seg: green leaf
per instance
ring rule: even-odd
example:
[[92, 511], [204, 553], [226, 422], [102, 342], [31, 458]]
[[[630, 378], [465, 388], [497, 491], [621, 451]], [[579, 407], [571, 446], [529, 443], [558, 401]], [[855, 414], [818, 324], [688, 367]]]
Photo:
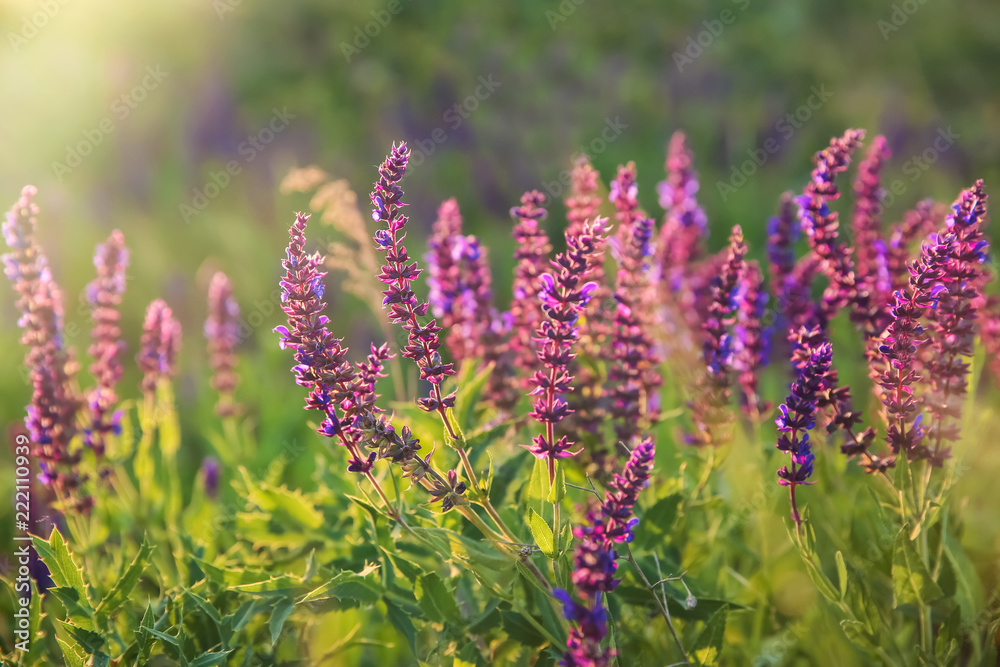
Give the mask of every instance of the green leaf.
[[539, 516], [532, 507], [529, 511], [529, 524], [534, 540], [543, 553], [550, 558], [554, 558], [554, 542], [552, 530], [541, 516]]
[[552, 504], [560, 503], [566, 495], [566, 484], [564, 471], [564, 467], [556, 460], [555, 465], [556, 474], [554, 482], [549, 490], [547, 497], [547, 501]]
[[135, 635], [138, 653], [136, 661], [136, 664], [140, 665], [144, 664], [149, 657], [154, 641], [152, 636], [149, 631], [153, 628], [155, 622], [152, 607], [149, 603], [147, 606]]
[[550, 486], [547, 465], [544, 459], [534, 458], [534, 465], [528, 488], [528, 500], [537, 502], [540, 509], [548, 497]]
[[79, 594], [78, 604], [92, 615], [92, 608], [87, 596], [87, 592], [81, 569], [77, 566], [67, 545], [58, 529], [53, 527], [49, 540], [44, 540], [36, 536], [32, 536], [33, 543], [36, 551], [50, 571], [50, 575], [57, 586], [75, 588]]
[[955, 598], [961, 610], [962, 621], [967, 623], [972, 622], [978, 611], [985, 606], [984, 593], [985, 588], [980, 581], [975, 566], [957, 539], [947, 529], [942, 536], [944, 552], [953, 570], [956, 584], [956, 591]]
[[[296, 601], [297, 605], [321, 599], [328, 599], [331, 597], [342, 597], [337, 593], [338, 587], [350, 582], [364, 582], [366, 577], [378, 569], [378, 565], [369, 563], [361, 572], [357, 573], [347, 570], [339, 572], [326, 582], [320, 586], [307, 593]], [[348, 593], [351, 589], [346, 589]]]
[[[456, 396], [455, 416], [458, 424], [464, 431], [475, 427], [474, 410], [480, 402], [482, 391], [493, 372], [493, 366], [488, 366], [472, 377], [466, 377], [459, 381]], [[467, 361], [462, 365], [461, 376], [471, 375], [475, 367], [473, 363]]]
[[161, 640], [174, 650], [173, 653], [178, 656], [181, 653], [184, 641], [182, 635], [176, 637], [151, 628], [146, 631], [153, 636]]
[[892, 572], [894, 600], [894, 608], [901, 604], [911, 603], [920, 606], [927, 606], [932, 602], [942, 597], [943, 593], [938, 585], [934, 582], [911, 541], [906, 538], [906, 533], [904, 529], [898, 537], [893, 557]]
[[408, 615], [398, 606], [386, 599], [387, 618], [393, 626], [398, 631], [405, 637], [412, 652], [416, 655], [416, 630]]
[[228, 655], [237, 649], [229, 649], [224, 651], [211, 651], [203, 653], [188, 663], [189, 667], [215, 667], [224, 664]]
[[144, 536], [139, 551], [126, 571], [118, 580], [109, 592], [97, 606], [96, 613], [111, 615], [125, 602], [129, 594], [138, 582], [150, 556], [154, 552], [154, 547], [150, 545]]
[[54, 587], [47, 591], [58, 599], [65, 609], [68, 619], [81, 626], [92, 626], [92, 611], [85, 601], [81, 603], [79, 590], [71, 587]]
[[88, 654], [95, 654], [105, 643], [104, 638], [99, 634], [91, 630], [80, 627], [65, 621], [59, 621], [82, 649]]
[[418, 580], [414, 590], [421, 608], [438, 622], [448, 622], [458, 625], [462, 625], [462, 617], [453, 592], [449, 590], [447, 586], [437, 573], [429, 573]]
[[110, 663], [110, 656], [102, 652], [98, 652], [93, 655], [91, 663], [91, 667], [108, 667]]
[[84, 657], [80, 655], [72, 645], [60, 638], [57, 638], [58, 643], [67, 663], [68, 667], [85, 667], [86, 665]]
[[846, 565], [843, 554], [839, 549], [835, 555], [836, 564], [837, 564], [839, 587], [841, 597], [841, 601], [847, 597], [848, 575]]
[[323, 514], [299, 491], [292, 491], [285, 486], [275, 487], [265, 482], [258, 485], [248, 484], [248, 499], [266, 512], [279, 512], [288, 517], [300, 526], [315, 530], [323, 526]]
[[212, 621], [218, 630], [223, 622], [221, 616], [215, 606], [202, 597], [190, 591], [185, 591], [183, 598], [185, 602], [194, 606]]
[[728, 612], [728, 607], [724, 606], [714, 613], [709, 619], [705, 627], [691, 648], [691, 653], [697, 657], [700, 665], [708, 666], [718, 664], [725, 632], [726, 619]]
[[874, 642], [872, 638], [868, 633], [863, 623], [848, 619], [840, 620], [841, 627], [850, 641], [868, 652], [876, 652], [879, 646]]
[[276, 643], [287, 619], [294, 609], [294, 601], [286, 598], [278, 601], [272, 612], [269, 623], [269, 627], [272, 643], [272, 647]]

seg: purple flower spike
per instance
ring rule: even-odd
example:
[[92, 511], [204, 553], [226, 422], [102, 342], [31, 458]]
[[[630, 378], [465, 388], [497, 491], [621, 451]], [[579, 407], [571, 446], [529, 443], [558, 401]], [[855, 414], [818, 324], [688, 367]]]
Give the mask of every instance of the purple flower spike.
[[567, 250], [559, 255], [551, 262], [554, 272], [543, 274], [539, 277], [536, 297], [546, 318], [536, 329], [537, 357], [539, 368], [531, 379], [532, 389], [530, 394], [536, 397], [530, 415], [544, 425], [545, 432], [533, 438], [534, 445], [523, 445], [538, 458], [548, 458], [551, 476], [554, 470], [552, 460], [576, 454], [570, 450], [574, 443], [565, 435], [556, 440], [555, 425], [572, 411], [565, 398], [574, 379], [570, 372], [570, 363], [575, 358], [574, 345], [579, 335], [579, 319], [585, 305], [585, 293], [592, 293], [592, 288], [585, 281], [589, 276], [590, 267], [603, 250], [605, 219], [600, 219], [584, 225], [579, 235], [566, 234]]
[[411, 261], [403, 242], [408, 217], [403, 214], [402, 189], [399, 184], [404, 176], [410, 153], [403, 142], [394, 146], [379, 169], [379, 178], [370, 197], [379, 214], [379, 220], [385, 227], [390, 239], [388, 244], [379, 243], [385, 253], [385, 262], [378, 277], [386, 286], [383, 305], [388, 307], [390, 321], [401, 325], [408, 335], [408, 341], [401, 355], [412, 360], [420, 367], [420, 377], [432, 384], [432, 396], [417, 400], [422, 410], [443, 412], [454, 404], [454, 394], [443, 398], [440, 386], [445, 377], [455, 374], [452, 363], [444, 363], [438, 350], [441, 344], [439, 334], [441, 329], [433, 319], [422, 325], [417, 318], [425, 316], [429, 308], [429, 303], [419, 301], [411, 285], [421, 272], [416, 263]]
[[739, 374], [739, 382], [742, 388], [742, 405], [747, 414], [755, 420], [770, 409], [770, 405], [757, 394], [758, 374], [761, 368], [767, 365], [771, 335], [768, 327], [764, 327], [762, 323], [769, 294], [762, 287], [763, 280], [759, 265], [754, 261], [748, 263], [738, 287], [737, 310], [735, 330], [737, 351], [734, 356], [733, 367]]
[[4, 270], [18, 296], [16, 305], [21, 314], [17, 325], [22, 329], [21, 342], [27, 349], [25, 361], [33, 394], [26, 410], [25, 425], [33, 445], [31, 454], [38, 459], [42, 470], [39, 481], [53, 489], [57, 497], [69, 499], [71, 503], [62, 510], [88, 511], [93, 502], [80, 488], [83, 480], [76, 468], [80, 460], [80, 453], [70, 453], [69, 446], [76, 432], [76, 415], [82, 403], [72, 388], [72, 370], [74, 366], [72, 351], [65, 348], [63, 340], [63, 305], [61, 292], [54, 281], [45, 255], [36, 238], [38, 207], [34, 201], [38, 190], [30, 185], [23, 188], [19, 199], [7, 214], [0, 230], [11, 251], [2, 256]]
[[203, 460], [201, 468], [202, 481], [206, 495], [213, 500], [217, 499], [219, 490], [220, 466], [219, 462], [214, 458], [210, 456]]
[[205, 335], [208, 342], [209, 362], [214, 374], [211, 385], [220, 393], [216, 408], [217, 414], [223, 417], [239, 414], [241, 407], [234, 402], [233, 395], [239, 379], [235, 371], [236, 358], [235, 350], [240, 341], [239, 326], [239, 307], [233, 296], [233, 290], [229, 279], [223, 272], [217, 272], [213, 277], [208, 290], [208, 317], [205, 324]]
[[633, 515], [633, 509], [640, 491], [648, 485], [655, 455], [655, 446], [651, 438], [647, 437], [634, 448], [622, 474], [613, 476], [612, 491], [607, 492], [601, 508], [602, 515], [606, 521], [606, 537], [613, 542], [632, 542], [633, 530], [639, 521]]
[[545, 204], [545, 196], [537, 191], [529, 191], [522, 196], [521, 205], [511, 209], [511, 215], [516, 221], [513, 233], [518, 245], [514, 255], [516, 262], [513, 281], [513, 298], [510, 309], [513, 325], [510, 346], [517, 366], [524, 375], [524, 387], [531, 387], [531, 376], [539, 369], [535, 343], [535, 332], [543, 320], [540, 302], [537, 297], [538, 279], [546, 270], [546, 261], [552, 248], [547, 234], [539, 223], [547, 216], [547, 211], [541, 207]]
[[687, 147], [685, 133], [678, 131], [672, 135], [668, 147], [665, 167], [667, 178], [657, 185], [660, 206], [667, 212], [660, 236], [657, 263], [663, 270], [663, 278], [675, 289], [689, 264], [701, 258], [704, 253], [704, 241], [707, 237], [707, 217], [695, 198], [699, 188], [698, 177], [693, 168], [693, 152]]
[[812, 472], [814, 459], [807, 434], [815, 424], [817, 403], [832, 361], [832, 346], [824, 342], [802, 352], [809, 355], [808, 361], [800, 367], [784, 404], [779, 406], [779, 415], [776, 419], [779, 435], [776, 447], [790, 455], [792, 460], [790, 466], [784, 466], [778, 470], [779, 484], [790, 487], [791, 516], [797, 525], [801, 523], [801, 516], [796, 505], [795, 490], [796, 485], [807, 484]]
[[91, 333], [93, 341], [88, 351], [93, 360], [90, 370], [95, 379], [95, 386], [88, 394], [87, 398], [90, 411], [90, 423], [84, 434], [84, 441], [99, 457], [104, 454], [106, 436], [120, 432], [120, 424], [113, 417], [113, 409], [118, 400], [115, 388], [123, 372], [120, 356], [124, 351], [125, 345], [121, 338], [119, 306], [125, 290], [125, 272], [128, 266], [128, 254], [123, 234], [116, 229], [104, 244], [98, 245], [94, 260], [97, 276], [88, 286], [87, 291], [94, 326]]
[[875, 137], [864, 158], [859, 164], [857, 177], [854, 185], [855, 197], [855, 205], [852, 224], [856, 254], [856, 273], [866, 279], [877, 275], [876, 243], [882, 240], [881, 220], [879, 216], [881, 188], [880, 183], [881, 170], [891, 156], [886, 138], [881, 135]]
[[148, 306], [141, 339], [137, 362], [143, 374], [141, 387], [146, 396], [152, 396], [159, 382], [176, 374], [176, 359], [181, 343], [181, 325], [173, 316], [171, 309], [163, 300], [157, 299]]

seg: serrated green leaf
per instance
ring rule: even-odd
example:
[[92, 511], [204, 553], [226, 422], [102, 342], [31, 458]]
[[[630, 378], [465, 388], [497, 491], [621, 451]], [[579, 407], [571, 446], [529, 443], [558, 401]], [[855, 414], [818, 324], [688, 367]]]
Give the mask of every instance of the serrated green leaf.
[[61, 587], [71, 587], [77, 590], [79, 594], [79, 605], [92, 613], [92, 609], [87, 594], [86, 586], [82, 575], [82, 571], [76, 564], [68, 546], [57, 528], [53, 527], [49, 540], [44, 540], [36, 536], [32, 536], [33, 543], [36, 551], [47, 567], [54, 582]]
[[873, 638], [869, 635], [863, 623], [848, 619], [840, 620], [841, 627], [850, 641], [861, 648], [869, 652], [875, 652], [879, 647], [873, 642]]
[[139, 551], [126, 571], [118, 580], [109, 592], [97, 606], [96, 613], [101, 613], [111, 616], [121, 604], [125, 602], [129, 594], [138, 582], [154, 548], [144, 537]]
[[188, 663], [188, 667], [216, 667], [225, 663], [227, 656], [236, 649], [229, 649], [224, 651], [211, 651], [203, 653]]
[[248, 499], [266, 512], [279, 512], [301, 526], [315, 530], [321, 527], [323, 523], [323, 514], [299, 491], [292, 491], [285, 486], [275, 487], [266, 483], [255, 484], [248, 483]]
[[66, 630], [86, 653], [91, 655], [97, 652], [105, 643], [104, 638], [99, 634], [91, 630], [80, 627], [65, 621], [59, 621]]
[[550, 486], [547, 464], [545, 460], [538, 458], [534, 458], [534, 464], [528, 488], [528, 500], [537, 502], [537, 506], [541, 508], [548, 497]]
[[153, 638], [149, 631], [154, 625], [155, 621], [151, 604], [148, 604], [135, 634], [138, 654], [136, 664], [141, 665], [148, 659], [154, 642]]
[[84, 657], [80, 655], [72, 645], [60, 638], [56, 638], [65, 659], [67, 663], [68, 667], [85, 667], [86, 663]]
[[110, 663], [110, 656], [102, 652], [98, 652], [93, 655], [91, 663], [91, 667], [108, 667]]
[[552, 530], [541, 516], [537, 514], [532, 507], [529, 511], [529, 526], [536, 544], [547, 557], [554, 558], [554, 542]]
[[725, 633], [726, 618], [728, 613], [728, 606], [723, 606], [710, 617], [702, 631], [692, 646], [691, 653], [698, 658], [699, 664], [704, 666], [717, 665], [720, 657], [722, 644]]
[[77, 589], [70, 587], [55, 587], [48, 590], [48, 592], [58, 599], [65, 609], [68, 619], [74, 623], [83, 627], [92, 627], [92, 612], [84, 601], [81, 605], [80, 595]]
[[269, 622], [269, 630], [271, 635], [272, 647], [276, 643], [287, 619], [294, 609], [294, 602], [289, 599], [283, 599], [278, 601], [273, 610]]
[[222, 625], [222, 618], [215, 606], [202, 597], [190, 591], [185, 591], [183, 598], [185, 602], [192, 605], [205, 615], [213, 622], [217, 629]]
[[437, 573], [429, 573], [418, 580], [414, 592], [421, 607], [440, 622], [449, 622], [457, 625], [462, 623], [462, 618], [454, 595]]
[[906, 534], [903, 530], [897, 539], [895, 550], [893, 556], [892, 572], [894, 599], [894, 608], [900, 604], [912, 603], [921, 606], [926, 606], [941, 597], [943, 593], [938, 585], [934, 582], [911, 541], [906, 538]]
[[182, 636], [173, 636], [152, 628], [145, 630], [153, 636], [159, 639], [175, 650], [175, 654], [179, 654], [183, 646], [183, 640]]

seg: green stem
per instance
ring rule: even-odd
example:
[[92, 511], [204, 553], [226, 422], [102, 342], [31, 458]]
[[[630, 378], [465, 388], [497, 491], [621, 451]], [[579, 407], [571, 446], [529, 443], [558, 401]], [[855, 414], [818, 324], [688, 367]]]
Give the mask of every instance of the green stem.
[[655, 601], [665, 619], [675, 643], [684, 661], [689, 662], [689, 659], [677, 634], [675, 629], [667, 607], [658, 596], [653, 585], [649, 581], [635, 560], [630, 547], [626, 542], [626, 547], [628, 554], [627, 560], [631, 563]]

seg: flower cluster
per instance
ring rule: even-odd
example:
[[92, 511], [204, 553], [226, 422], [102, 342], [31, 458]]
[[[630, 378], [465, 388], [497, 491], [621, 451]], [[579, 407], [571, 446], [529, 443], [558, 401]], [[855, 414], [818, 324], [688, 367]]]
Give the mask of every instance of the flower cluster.
[[685, 267], [702, 257], [704, 239], [707, 235], [707, 217], [695, 198], [699, 188], [697, 175], [693, 168], [693, 153], [687, 146], [685, 133], [678, 131], [672, 135], [668, 145], [665, 167], [667, 178], [657, 185], [660, 206], [667, 212], [660, 234], [658, 246], [658, 263], [665, 271], [663, 278], [673, 291], [679, 289]]
[[46, 257], [36, 238], [38, 207], [34, 200], [38, 190], [30, 185], [24, 187], [18, 200], [7, 214], [2, 226], [2, 234], [11, 251], [3, 256], [4, 271], [18, 295], [17, 307], [21, 313], [17, 325], [22, 329], [21, 342], [27, 349], [25, 364], [28, 369], [32, 392], [25, 422], [33, 446], [32, 453], [39, 461], [41, 469], [40, 481], [51, 488], [59, 499], [70, 503], [80, 510], [87, 510], [92, 502], [81, 490], [82, 478], [77, 469], [81, 453], [70, 451], [70, 443], [76, 432], [75, 418], [81, 403], [71, 385], [74, 365], [71, 353], [63, 345], [63, 304], [61, 292], [53, 279]]
[[576, 356], [573, 347], [579, 335], [579, 320], [582, 312], [591, 299], [597, 287], [595, 282], [587, 282], [594, 257], [603, 253], [605, 219], [599, 218], [592, 223], [584, 224], [578, 236], [567, 234], [567, 250], [557, 255], [551, 264], [556, 271], [540, 274], [538, 296], [545, 318], [536, 329], [537, 357], [540, 368], [531, 378], [531, 395], [536, 396], [531, 416], [544, 425], [545, 432], [533, 438], [534, 445], [526, 446], [536, 457], [549, 459], [551, 471], [552, 459], [574, 455], [570, 449], [573, 444], [567, 435], [555, 438], [555, 424], [569, 414], [570, 409], [565, 396], [568, 392], [573, 378], [569, 371], [570, 363]]
[[234, 400], [233, 396], [238, 380], [235, 370], [236, 358], [235, 349], [240, 340], [239, 329], [239, 307], [235, 299], [229, 278], [223, 272], [217, 272], [212, 278], [208, 292], [208, 317], [205, 323], [205, 335], [208, 342], [209, 362], [214, 374], [211, 385], [220, 393], [215, 412], [223, 417], [239, 414], [241, 408]]
[[915, 243], [935, 230], [940, 229], [944, 222], [944, 207], [928, 199], [918, 203], [916, 207], [906, 213], [903, 220], [892, 227], [888, 238], [887, 251], [887, 262], [892, 292], [903, 289], [908, 283], [910, 273], [907, 266], [912, 257], [911, 252]]
[[735, 328], [736, 342], [736, 352], [733, 358], [733, 367], [738, 373], [738, 380], [742, 390], [742, 398], [741, 403], [746, 413], [755, 420], [763, 413], [770, 409], [770, 404], [759, 396], [758, 389], [758, 380], [759, 372], [768, 362], [770, 351], [771, 328], [764, 325], [765, 309], [769, 299], [769, 295], [763, 285], [763, 278], [759, 265], [755, 260], [747, 263], [745, 272], [739, 283], [736, 301], [738, 305]]
[[421, 379], [432, 383], [432, 396], [419, 399], [420, 406], [427, 411], [442, 411], [454, 405], [454, 395], [442, 396], [441, 383], [445, 377], [454, 374], [453, 364], [443, 362], [440, 352], [440, 328], [433, 319], [423, 325], [417, 319], [427, 314], [429, 304], [418, 300], [411, 285], [421, 272], [416, 263], [412, 262], [403, 243], [408, 218], [403, 214], [402, 189], [399, 184], [405, 173], [410, 151], [402, 141], [398, 146], [394, 145], [390, 154], [379, 168], [379, 178], [370, 196], [373, 206], [372, 219], [386, 226], [376, 232], [374, 238], [377, 245], [385, 254], [385, 262], [378, 277], [387, 287], [383, 292], [383, 307], [388, 307], [390, 321], [401, 325], [408, 334], [408, 342], [401, 355], [415, 361], [419, 366]]
[[733, 227], [725, 261], [719, 274], [711, 282], [711, 299], [708, 309], [708, 315], [703, 324], [704, 335], [703, 352], [706, 368], [697, 399], [691, 405], [697, 433], [690, 435], [688, 441], [702, 445], [715, 445], [728, 441], [728, 427], [732, 417], [728, 409], [734, 357], [736, 350], [736, 337], [730, 330], [734, 325], [739, 307], [737, 300], [740, 285], [746, 273], [745, 255], [748, 251], [739, 225]]
[[779, 406], [779, 415], [776, 419], [779, 435], [776, 448], [791, 455], [791, 465], [780, 468], [777, 473], [781, 485], [790, 487], [791, 517], [798, 525], [801, 521], [795, 498], [795, 485], [807, 484], [813, 470], [814, 457], [809, 440], [809, 432], [814, 426], [819, 393], [823, 388], [824, 379], [832, 361], [832, 346], [825, 342], [803, 351], [809, 355], [808, 361], [802, 365], [784, 403]]
[[884, 165], [892, 156], [886, 138], [880, 135], [874, 138], [864, 158], [859, 164], [857, 177], [854, 185], [855, 203], [852, 224], [856, 254], [855, 270], [858, 276], [862, 277], [869, 289], [874, 290], [878, 287], [876, 279], [886, 268], [880, 257], [879, 248], [883, 259], [886, 246], [883, 239], [879, 214], [881, 190], [881, 171]]
[[538, 191], [529, 191], [522, 196], [521, 205], [511, 208], [511, 215], [516, 221], [512, 234], [517, 242], [514, 258], [516, 262], [513, 275], [513, 299], [511, 303], [510, 316], [512, 327], [510, 345], [516, 366], [528, 377], [538, 369], [538, 364], [534, 341], [535, 331], [542, 322], [543, 316], [538, 296], [540, 276], [545, 272], [547, 259], [552, 249], [547, 233], [539, 224], [548, 214], [544, 208], [545, 196]]
[[90, 370], [95, 379], [95, 386], [88, 392], [87, 399], [90, 412], [90, 423], [84, 431], [84, 441], [99, 456], [104, 454], [107, 436], [121, 434], [121, 412], [111, 412], [118, 401], [115, 389], [123, 374], [121, 358], [125, 345], [121, 338], [119, 306], [126, 287], [125, 272], [128, 266], [128, 250], [125, 245], [124, 235], [115, 229], [104, 244], [98, 245], [94, 259], [98, 277], [87, 286], [87, 298], [90, 305], [94, 325], [92, 329], [92, 343], [88, 351], [93, 360]]
[[147, 397], [152, 397], [160, 381], [173, 376], [176, 372], [176, 362], [181, 342], [181, 325], [174, 317], [172, 311], [165, 301], [156, 298], [147, 308], [139, 350], [136, 359], [143, 376], [140, 386]]
[[614, 576], [617, 569], [615, 543], [632, 542], [632, 532], [638, 521], [632, 514], [639, 493], [649, 482], [656, 449], [651, 439], [646, 438], [633, 449], [622, 474], [614, 476], [611, 489], [606, 492], [599, 512], [592, 510], [588, 512], [584, 523], [574, 528], [574, 535], [578, 541], [574, 559], [574, 570], [571, 576], [578, 601], [564, 589], [554, 589], [553, 594], [563, 605], [565, 618], [573, 623], [561, 665], [569, 667], [580, 666], [609, 665], [614, 656], [613, 650], [601, 648], [601, 644], [607, 633], [607, 617], [601, 596], [614, 590], [619, 582]]

